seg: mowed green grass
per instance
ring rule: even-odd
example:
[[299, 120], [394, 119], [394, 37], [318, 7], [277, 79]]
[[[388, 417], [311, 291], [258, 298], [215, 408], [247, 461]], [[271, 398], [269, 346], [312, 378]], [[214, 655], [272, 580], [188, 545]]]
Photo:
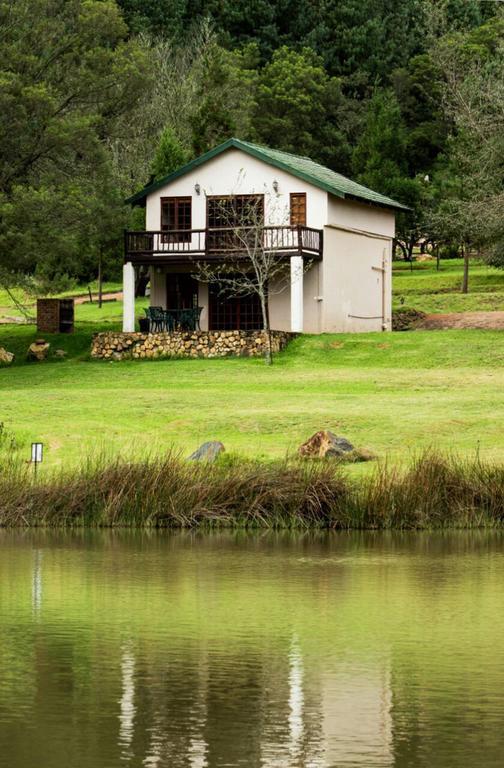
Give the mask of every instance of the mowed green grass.
[[[17, 355], [12, 368], [0, 368], [0, 419], [17, 437], [20, 455], [28, 456], [29, 443], [37, 438], [45, 441], [47, 466], [74, 465], [95, 454], [142, 456], [165, 451], [173, 446], [185, 455], [206, 439], [221, 439], [232, 454], [266, 458], [283, 457], [319, 428], [329, 428], [393, 461], [406, 460], [412, 451], [431, 447], [504, 459], [504, 334], [490, 331], [446, 331], [373, 334], [307, 336], [294, 341], [269, 370], [261, 360], [242, 359], [105, 363], [88, 360], [93, 331], [120, 328], [122, 302], [109, 302], [100, 310], [96, 304], [76, 305], [77, 332], [71, 336], [50, 336], [51, 356], [46, 363], [26, 363], [26, 348], [37, 335], [33, 326], [0, 325], [0, 344]], [[433, 312], [504, 309], [504, 271], [472, 263], [470, 295], [459, 294], [462, 269], [460, 260], [443, 261], [439, 273], [433, 261], [415, 263], [413, 274], [405, 263], [394, 263], [394, 303]], [[67, 351], [67, 359], [59, 362], [52, 355], [59, 347]], [[142, 315], [147, 299], [137, 300], [137, 317]]]
[[433, 259], [425, 261], [414, 261], [412, 271], [410, 265], [403, 262], [393, 262], [393, 308], [399, 308], [404, 305], [428, 313], [442, 313], [480, 311], [504, 311], [504, 270], [491, 267], [476, 260], [470, 260], [469, 294], [461, 294], [463, 266], [462, 259], [441, 260], [439, 272], [436, 268], [436, 261]]
[[[25, 364], [20, 360], [13, 367], [0, 369], [0, 419], [18, 437], [20, 455], [28, 457], [30, 441], [41, 440], [46, 444], [46, 466], [75, 465], [98, 453], [139, 457], [176, 448], [185, 456], [205, 440], [220, 439], [233, 454], [266, 459], [285, 456], [318, 429], [328, 428], [349, 438], [356, 446], [369, 448], [381, 457], [403, 462], [415, 451], [430, 447], [472, 455], [479, 449], [482, 457], [504, 460], [504, 335], [494, 331], [445, 331], [372, 334], [305, 336], [294, 341], [269, 369], [261, 359], [95, 362], [88, 360], [92, 326], [81, 325], [75, 335], [50, 338], [52, 348], [65, 347], [70, 355], [66, 361]], [[0, 327], [0, 344], [23, 353], [36, 334], [33, 328], [5, 326]]]

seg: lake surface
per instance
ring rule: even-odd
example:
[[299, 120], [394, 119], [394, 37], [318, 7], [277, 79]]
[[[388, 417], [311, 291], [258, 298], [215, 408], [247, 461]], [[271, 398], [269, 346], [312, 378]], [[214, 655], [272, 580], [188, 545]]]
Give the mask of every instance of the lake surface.
[[283, 768], [486, 767], [504, 765], [504, 535], [493, 532], [457, 532], [433, 534], [181, 534], [133, 532], [0, 532], [0, 765], [10, 768], [116, 768], [120, 766], [175, 768], [260, 767]]

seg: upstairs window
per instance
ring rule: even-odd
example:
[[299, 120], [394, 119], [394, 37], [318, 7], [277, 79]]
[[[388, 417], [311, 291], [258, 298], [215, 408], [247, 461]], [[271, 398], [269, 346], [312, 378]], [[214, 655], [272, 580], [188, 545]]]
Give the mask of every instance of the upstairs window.
[[[187, 242], [191, 240], [192, 217], [191, 204], [191, 197], [166, 197], [161, 199], [161, 230], [164, 232], [176, 232], [178, 233], [170, 236], [164, 236], [165, 242]], [[185, 230], [188, 230], [186, 234]]]
[[221, 197], [212, 196], [207, 198], [207, 249], [212, 250], [232, 251], [241, 250], [244, 244], [244, 238], [248, 236], [243, 230], [250, 228], [250, 236], [253, 242], [257, 234], [257, 228], [264, 226], [264, 195], [236, 195]]
[[291, 226], [306, 226], [306, 193], [290, 193], [290, 222]]
[[236, 195], [223, 197], [211, 196], [207, 198], [207, 224], [209, 229], [220, 228], [230, 228], [252, 226], [262, 226], [264, 221], [264, 199], [263, 195]]

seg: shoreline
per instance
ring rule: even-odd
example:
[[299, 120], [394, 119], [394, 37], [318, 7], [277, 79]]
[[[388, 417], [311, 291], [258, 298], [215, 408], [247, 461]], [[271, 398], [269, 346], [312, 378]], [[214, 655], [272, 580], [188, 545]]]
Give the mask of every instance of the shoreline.
[[461, 459], [454, 455], [425, 452], [401, 468], [378, 462], [369, 474], [358, 478], [347, 476], [338, 460], [323, 461], [287, 460], [265, 464], [258, 461], [218, 461], [214, 464], [184, 461], [174, 455], [131, 463], [121, 460], [84, 465], [79, 471], [62, 471], [47, 478], [35, 480], [28, 466], [13, 462], [0, 464], [0, 528], [43, 528], [47, 527], [217, 529], [421, 530], [451, 528], [499, 528], [504, 523], [504, 465], [476, 459]]

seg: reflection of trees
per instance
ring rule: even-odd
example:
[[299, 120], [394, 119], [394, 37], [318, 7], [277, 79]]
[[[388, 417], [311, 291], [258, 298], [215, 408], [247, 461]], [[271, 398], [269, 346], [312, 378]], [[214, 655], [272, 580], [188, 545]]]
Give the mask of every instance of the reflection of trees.
[[[277, 768], [325, 768], [348, 764], [410, 766], [500, 765], [504, 739], [501, 732], [503, 670], [500, 665], [504, 624], [502, 581], [502, 535], [359, 535], [355, 537], [223, 536], [140, 537], [107, 535], [69, 539], [58, 533], [55, 546], [27, 537], [25, 545], [0, 546], [0, 755], [7, 755], [9, 768], [67, 768], [78, 753], [78, 768], [123, 765], [168, 768], [219, 768], [224, 765]], [[485, 762], [479, 759], [484, 742]]]

